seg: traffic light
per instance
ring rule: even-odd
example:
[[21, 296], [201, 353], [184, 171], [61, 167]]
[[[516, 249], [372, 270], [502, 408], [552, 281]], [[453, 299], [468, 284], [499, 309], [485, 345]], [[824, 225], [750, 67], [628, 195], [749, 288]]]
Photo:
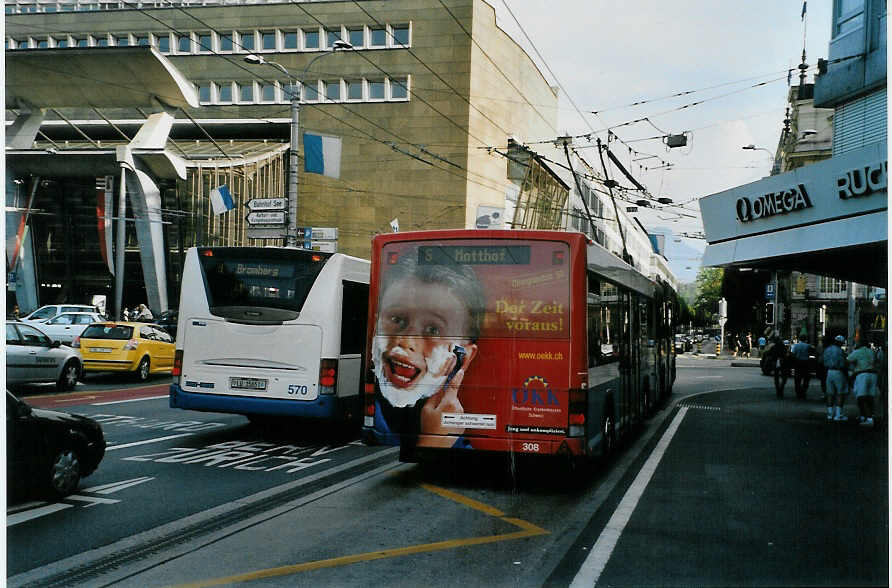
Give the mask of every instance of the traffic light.
[[774, 303], [765, 303], [765, 323], [769, 325], [774, 324]]

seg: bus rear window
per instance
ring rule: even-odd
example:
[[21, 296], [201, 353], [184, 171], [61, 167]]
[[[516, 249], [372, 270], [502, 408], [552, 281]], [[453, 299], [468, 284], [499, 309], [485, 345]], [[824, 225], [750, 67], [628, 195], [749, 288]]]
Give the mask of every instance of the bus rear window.
[[199, 259], [205, 279], [209, 308], [242, 307], [271, 308], [296, 312], [300, 311], [316, 279], [330, 256], [316, 252], [254, 248], [235, 248], [229, 249], [199, 250]]
[[87, 327], [81, 336], [81, 339], [94, 339], [117, 340], [128, 340], [132, 338], [133, 332], [133, 327], [122, 325], [96, 324]]
[[377, 323], [378, 334], [393, 336], [397, 334], [425, 337], [452, 337], [472, 341], [482, 337], [550, 339], [565, 339], [569, 337], [569, 248], [566, 243], [546, 241], [502, 240], [463, 242], [459, 240], [436, 243], [389, 243], [382, 250]]

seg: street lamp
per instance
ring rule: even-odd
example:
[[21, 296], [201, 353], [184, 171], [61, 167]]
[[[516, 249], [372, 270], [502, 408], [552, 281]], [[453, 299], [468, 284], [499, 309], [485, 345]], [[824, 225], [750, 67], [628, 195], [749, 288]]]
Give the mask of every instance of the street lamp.
[[302, 83], [311, 65], [318, 60], [342, 49], [353, 49], [352, 44], [338, 38], [332, 45], [330, 51], [322, 53], [311, 59], [299, 77], [294, 77], [285, 67], [278, 63], [267, 59], [260, 55], [250, 54], [244, 57], [245, 62], [255, 65], [270, 65], [280, 70], [293, 81], [289, 90], [291, 106], [291, 130], [289, 168], [288, 199], [289, 205], [288, 215], [289, 217], [286, 238], [286, 246], [297, 247], [298, 185], [299, 118], [300, 94], [298, 89], [298, 82]]
[[776, 167], [775, 154], [771, 151], [765, 148], [756, 147], [754, 144], [750, 144], [740, 147], [744, 150], [759, 150], [764, 151], [769, 154], [772, 164], [771, 170], [771, 174], [773, 175], [779, 171], [775, 169]]

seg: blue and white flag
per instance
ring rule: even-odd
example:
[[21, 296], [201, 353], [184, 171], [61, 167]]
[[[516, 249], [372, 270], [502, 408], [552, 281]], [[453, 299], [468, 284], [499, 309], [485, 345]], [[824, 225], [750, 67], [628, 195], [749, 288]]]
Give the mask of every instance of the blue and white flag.
[[804, 19], [806, 15], [807, 7], [807, 0], [804, 0], [803, 2], [801, 14], [801, 20], [805, 20]]
[[210, 198], [214, 214], [219, 215], [235, 208], [233, 200], [227, 185], [222, 185], [213, 189], [210, 193]]
[[342, 142], [340, 137], [303, 133], [305, 171], [309, 173], [315, 173], [338, 179], [340, 174], [341, 146]]

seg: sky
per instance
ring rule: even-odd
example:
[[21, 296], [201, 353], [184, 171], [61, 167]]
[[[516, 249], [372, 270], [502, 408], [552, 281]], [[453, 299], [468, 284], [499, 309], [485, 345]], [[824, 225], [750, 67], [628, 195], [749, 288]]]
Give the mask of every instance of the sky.
[[[827, 58], [833, 0], [809, 0], [805, 21], [801, 20], [803, 0], [626, 0], [622, 2], [599, 0], [487, 0], [496, 11], [498, 24], [524, 48], [552, 85], [560, 86], [559, 133], [576, 136], [596, 131], [602, 142], [607, 140], [607, 127], [628, 145], [612, 141], [611, 150], [654, 197], [666, 197], [686, 206], [639, 212], [639, 219], [650, 231], [675, 233], [667, 239], [666, 256], [681, 283], [695, 280], [706, 241], [680, 236], [703, 233], [697, 199], [768, 176], [773, 156], [762, 150], [742, 150], [742, 146], [751, 144], [775, 152], [781, 132], [787, 100], [787, 69], [794, 68], [792, 83], [798, 85], [798, 70], [805, 37], [806, 61], [811, 67], [806, 82], [811, 83], [817, 58]], [[670, 150], [656, 135], [687, 133], [688, 145]], [[600, 166], [596, 149], [583, 138], [574, 144], [590, 163]], [[650, 122], [615, 126], [647, 116]], [[692, 90], [696, 92], [668, 99], [664, 97]], [[703, 104], [677, 110], [681, 107], [702, 100]], [[662, 162], [674, 164], [668, 170]]]

